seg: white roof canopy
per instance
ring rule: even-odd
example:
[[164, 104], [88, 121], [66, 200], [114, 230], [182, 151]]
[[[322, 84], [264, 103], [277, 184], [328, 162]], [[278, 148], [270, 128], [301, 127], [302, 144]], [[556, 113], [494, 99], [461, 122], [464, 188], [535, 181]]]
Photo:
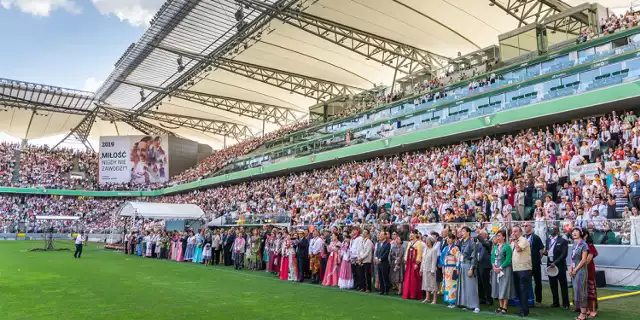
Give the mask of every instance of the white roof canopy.
[[145, 218], [164, 219], [199, 219], [204, 216], [204, 212], [199, 206], [192, 204], [179, 204], [159, 203], [137, 202], [127, 202], [119, 208], [119, 215], [132, 217], [136, 216]]

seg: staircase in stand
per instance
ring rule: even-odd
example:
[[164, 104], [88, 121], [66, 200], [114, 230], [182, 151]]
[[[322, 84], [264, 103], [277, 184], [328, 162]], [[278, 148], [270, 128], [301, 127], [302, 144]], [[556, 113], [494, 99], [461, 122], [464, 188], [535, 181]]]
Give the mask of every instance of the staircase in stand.
[[21, 151], [19, 150], [15, 150], [14, 153], [14, 166], [13, 171], [12, 182], [17, 183], [20, 181], [20, 177], [21, 157]]

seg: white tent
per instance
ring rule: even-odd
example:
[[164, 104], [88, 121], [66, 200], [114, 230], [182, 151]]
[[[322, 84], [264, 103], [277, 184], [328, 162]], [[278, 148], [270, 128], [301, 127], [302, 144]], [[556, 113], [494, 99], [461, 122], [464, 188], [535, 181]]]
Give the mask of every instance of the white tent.
[[205, 214], [199, 206], [192, 204], [179, 204], [159, 203], [137, 202], [127, 202], [118, 209], [119, 216], [132, 217], [138, 217], [158, 219], [201, 219]]

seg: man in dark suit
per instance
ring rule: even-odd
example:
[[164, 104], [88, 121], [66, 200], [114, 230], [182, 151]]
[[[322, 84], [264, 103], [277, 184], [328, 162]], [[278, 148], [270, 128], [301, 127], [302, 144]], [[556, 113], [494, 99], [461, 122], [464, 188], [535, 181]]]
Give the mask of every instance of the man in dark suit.
[[304, 278], [305, 271], [307, 268], [307, 263], [309, 255], [309, 242], [307, 238], [301, 229], [298, 233], [298, 241], [296, 247], [296, 258], [298, 274], [298, 282], [303, 282]]
[[567, 265], [566, 260], [568, 253], [568, 241], [559, 235], [559, 231], [557, 226], [553, 225], [549, 227], [550, 236], [546, 242], [546, 248], [543, 254], [548, 257], [547, 262], [547, 266], [553, 266], [559, 269], [558, 275], [554, 277], [549, 277], [550, 286], [553, 297], [553, 302], [552, 307], [560, 307], [558, 292], [558, 284], [559, 282], [562, 296], [562, 307], [568, 310], [569, 306], [568, 286], [566, 274], [567, 272]]
[[542, 301], [542, 293], [541, 270], [541, 257], [545, 247], [540, 237], [533, 233], [533, 224], [530, 222], [526, 222], [524, 226], [525, 232], [525, 238], [529, 241], [532, 260], [532, 272], [533, 278], [535, 285], [535, 306], [540, 308]]
[[378, 241], [377, 248], [375, 254], [375, 262], [378, 268], [378, 276], [380, 295], [388, 295], [390, 288], [390, 264], [389, 260], [390, 248], [390, 244], [387, 240], [387, 232], [380, 232], [378, 235]]
[[228, 229], [226, 235], [223, 239], [224, 257], [224, 265], [227, 266], [231, 266], [233, 265], [232, 254], [232, 248], [235, 241], [235, 234], [232, 229]]
[[[261, 240], [259, 248], [259, 253], [258, 255], [261, 259], [262, 260], [265, 248], [269, 234], [271, 233], [270, 226], [266, 225], [264, 225], [261, 234]], [[261, 271], [266, 269], [266, 263], [260, 263], [261, 267], [260, 266]]]
[[491, 295], [491, 281], [490, 272], [492, 268], [491, 259], [491, 243], [488, 239], [486, 231], [482, 229], [478, 229], [476, 232], [478, 259], [478, 286], [479, 302], [482, 304], [492, 305], [493, 301]]

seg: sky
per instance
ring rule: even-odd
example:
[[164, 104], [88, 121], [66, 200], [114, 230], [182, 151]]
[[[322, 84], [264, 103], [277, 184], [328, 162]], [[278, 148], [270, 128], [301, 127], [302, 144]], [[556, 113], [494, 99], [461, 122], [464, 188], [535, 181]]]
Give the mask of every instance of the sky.
[[[0, 78], [4, 78], [95, 92], [112, 71], [114, 63], [120, 58], [130, 44], [137, 41], [148, 27], [148, 23], [165, 0], [0, 0], [0, 28], [3, 32], [0, 48]], [[63, 137], [55, 136], [29, 141], [34, 144], [54, 144]], [[19, 140], [0, 131], [0, 141], [19, 141]], [[80, 145], [67, 145], [71, 147], [83, 147]]]
[[0, 50], [0, 77], [90, 91], [95, 91], [109, 74], [116, 62], [130, 44], [138, 40], [145, 30], [150, 20], [165, 0], [0, 0], [0, 28], [4, 30], [2, 40], [2, 50]]

